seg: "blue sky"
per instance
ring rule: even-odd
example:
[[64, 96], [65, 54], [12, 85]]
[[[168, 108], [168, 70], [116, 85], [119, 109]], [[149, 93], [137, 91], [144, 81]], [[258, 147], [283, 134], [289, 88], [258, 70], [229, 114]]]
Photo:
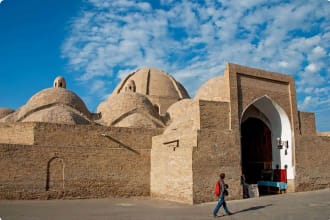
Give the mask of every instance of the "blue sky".
[[223, 74], [224, 66], [229, 62], [292, 75], [296, 81], [297, 98], [299, 110], [315, 112], [318, 131], [330, 131], [330, 0], [287, 0], [283, 1], [265, 0], [234, 1], [230, 0], [208, 0], [200, 1], [178, 0], [141, 1], [121, 0], [31, 0], [27, 1], [13, 0], [0, 0], [0, 106], [16, 109], [25, 104], [32, 95], [45, 88], [51, 87], [56, 76], [60, 75], [66, 78], [68, 88], [76, 93], [84, 100], [90, 111], [95, 112], [99, 103], [104, 100], [123, 77], [132, 71], [147, 66], [155, 67], [171, 74], [186, 87], [190, 95], [194, 96], [197, 89], [209, 78]]

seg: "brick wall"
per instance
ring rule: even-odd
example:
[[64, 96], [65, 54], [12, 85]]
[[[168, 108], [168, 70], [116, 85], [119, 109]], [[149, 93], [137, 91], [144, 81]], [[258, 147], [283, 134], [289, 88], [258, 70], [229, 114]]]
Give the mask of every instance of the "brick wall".
[[193, 185], [192, 162], [192, 150], [196, 145], [197, 137], [192, 132], [184, 134], [182, 132], [180, 136], [174, 133], [153, 137], [153, 147], [151, 151], [151, 196], [153, 197], [193, 204], [193, 190], [192, 185]]
[[[187, 127], [182, 127], [181, 128], [159, 136], [153, 137], [153, 147], [151, 153], [151, 195], [155, 197], [189, 203], [200, 203], [204, 202], [215, 201], [214, 190], [214, 186], [219, 177], [220, 172], [225, 172], [227, 175], [226, 181], [230, 186], [230, 195], [227, 199], [236, 199], [241, 198], [240, 176], [241, 172], [240, 163], [240, 154], [239, 133], [228, 130], [229, 122], [229, 112], [228, 103], [208, 101], [201, 100], [197, 103], [199, 107], [200, 130], [196, 131], [192, 130]], [[179, 140], [178, 144], [175, 140]]]
[[199, 100], [200, 116], [199, 114], [200, 120], [200, 129], [215, 129], [213, 128], [222, 129], [228, 129], [229, 127], [229, 103], [227, 102], [219, 102], [207, 101]]
[[282, 107], [289, 116], [291, 111], [291, 100], [289, 95], [289, 86], [288, 82], [277, 81], [249, 76], [242, 74], [238, 74], [237, 78], [238, 82], [238, 93], [239, 97], [238, 102], [240, 107], [239, 111], [240, 115], [241, 115], [246, 107], [257, 99], [262, 97], [266, 95]]
[[231, 129], [239, 129], [240, 123], [240, 118], [245, 109], [253, 102], [257, 99], [267, 95], [270, 99], [278, 104], [286, 113], [291, 123], [292, 129], [294, 132], [298, 132], [299, 127], [297, 110], [295, 86], [293, 77], [289, 76], [253, 68], [232, 64], [228, 64], [226, 71], [226, 76], [228, 73], [230, 88], [230, 98], [231, 124]]
[[310, 136], [298, 136], [298, 142], [296, 148], [296, 191], [307, 191], [328, 188], [330, 188], [330, 165], [329, 161], [330, 155], [330, 137], [323, 136], [309, 135]]
[[193, 153], [194, 199], [194, 203], [199, 203], [213, 201], [217, 199], [214, 195], [214, 187], [216, 182], [219, 178], [219, 174], [223, 172], [226, 174], [225, 182], [229, 185], [229, 195], [228, 200], [242, 198], [241, 192], [240, 181], [241, 170], [240, 163], [240, 146], [237, 140], [237, 133], [227, 130], [223, 131], [215, 130], [201, 130], [199, 137], [198, 146]]
[[[68, 197], [81, 198], [117, 196], [150, 196], [150, 159], [151, 137], [161, 130], [117, 128], [95, 128], [93, 132], [92, 126], [70, 126], [47, 124], [38, 124], [35, 129], [37, 145], [22, 145], [0, 144], [0, 199], [30, 199], [39, 198], [43, 199]], [[108, 137], [100, 136], [98, 131], [103, 131], [105, 129]], [[46, 145], [47, 139], [49, 144]]]
[[33, 144], [34, 140], [34, 132], [33, 134], [34, 123], [0, 123], [0, 143], [21, 144]]
[[109, 139], [101, 134], [105, 134], [111, 137], [120, 142], [122, 142], [129, 146], [133, 146], [136, 148], [146, 149], [151, 149], [151, 137], [161, 133], [163, 129], [153, 129], [135, 128], [113, 127], [107, 127], [95, 125], [72, 125], [58, 124], [40, 123], [36, 123], [34, 130], [35, 140], [35, 145], [63, 146], [93, 146], [91, 147], [104, 146], [113, 147], [117, 148], [118, 144], [109, 143]]
[[302, 135], [315, 135], [316, 133], [315, 116], [315, 114], [310, 112], [298, 112], [300, 127], [300, 131]]
[[199, 203], [213, 201], [217, 199], [214, 195], [214, 187], [216, 182], [219, 178], [219, 174], [223, 172], [226, 173], [226, 177], [225, 181], [229, 184], [230, 188], [229, 190], [230, 194], [228, 199], [237, 199], [242, 198], [241, 194], [240, 179], [241, 172], [240, 161], [241, 153], [239, 138], [239, 131], [229, 130], [229, 103], [223, 102], [200, 101], [200, 117], [201, 129], [198, 136], [198, 145], [193, 152], [193, 166], [194, 198], [194, 203]]

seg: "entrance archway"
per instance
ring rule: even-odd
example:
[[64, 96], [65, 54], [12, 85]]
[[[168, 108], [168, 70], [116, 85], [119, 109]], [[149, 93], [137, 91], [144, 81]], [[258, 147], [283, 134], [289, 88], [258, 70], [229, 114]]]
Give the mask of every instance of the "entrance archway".
[[241, 133], [242, 163], [242, 172], [244, 173], [247, 184], [255, 184], [260, 178], [262, 170], [267, 169], [271, 169], [272, 165], [272, 152], [271, 131], [268, 127], [262, 120], [255, 118], [249, 118], [243, 122], [241, 128]]
[[[263, 96], [255, 100], [244, 109], [241, 116], [241, 159], [242, 171], [248, 183], [253, 184], [262, 179], [261, 172], [264, 168], [263, 175], [267, 175], [266, 171], [269, 169], [272, 170], [278, 169], [285, 170], [286, 176], [286, 181], [293, 183], [295, 171], [293, 154], [294, 144], [292, 136], [293, 135], [289, 118], [283, 108], [267, 96]], [[283, 142], [285, 145], [281, 146]]]

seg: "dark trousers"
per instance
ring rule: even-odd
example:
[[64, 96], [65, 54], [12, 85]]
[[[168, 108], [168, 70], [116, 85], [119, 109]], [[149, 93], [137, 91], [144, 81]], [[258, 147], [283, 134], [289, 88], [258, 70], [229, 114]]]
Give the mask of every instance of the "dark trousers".
[[222, 205], [223, 205], [226, 215], [227, 214], [228, 216], [230, 212], [229, 211], [226, 204], [225, 200], [224, 195], [220, 195], [218, 201], [218, 202], [213, 212], [213, 215], [216, 216], [218, 212]]

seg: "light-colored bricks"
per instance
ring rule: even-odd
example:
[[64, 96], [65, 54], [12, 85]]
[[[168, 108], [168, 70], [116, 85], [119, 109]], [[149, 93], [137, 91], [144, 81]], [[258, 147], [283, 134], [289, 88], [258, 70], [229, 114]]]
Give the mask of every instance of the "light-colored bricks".
[[[290, 76], [228, 63], [224, 75], [211, 79], [201, 87], [194, 99], [189, 99], [184, 88], [170, 76], [158, 70], [146, 68], [131, 74], [123, 80], [106, 102], [102, 103], [99, 108], [104, 111], [103, 117], [109, 119], [102, 122], [102, 114], [91, 114], [77, 95], [62, 88], [55, 88], [44, 90], [38, 93], [21, 109], [13, 113], [1, 107], [0, 140], [0, 199], [32, 199], [108, 197], [113, 196], [150, 196], [192, 204], [216, 200], [213, 194], [214, 186], [220, 172], [226, 173], [226, 181], [230, 186], [228, 199], [242, 199], [242, 190], [240, 185], [241, 165], [241, 123], [248, 117], [259, 117], [271, 125], [273, 118], [257, 109], [270, 107], [261, 105], [271, 103], [271, 107], [278, 106], [287, 116], [291, 140], [289, 148], [293, 152], [290, 161], [294, 174], [293, 178], [288, 179], [288, 192], [330, 188], [329, 160], [330, 134], [326, 133], [320, 134], [316, 132], [314, 113], [298, 112], [297, 108], [294, 79]], [[267, 100], [252, 107], [259, 100]], [[33, 121], [23, 123], [24, 119]], [[125, 91], [130, 88], [135, 91]]]

